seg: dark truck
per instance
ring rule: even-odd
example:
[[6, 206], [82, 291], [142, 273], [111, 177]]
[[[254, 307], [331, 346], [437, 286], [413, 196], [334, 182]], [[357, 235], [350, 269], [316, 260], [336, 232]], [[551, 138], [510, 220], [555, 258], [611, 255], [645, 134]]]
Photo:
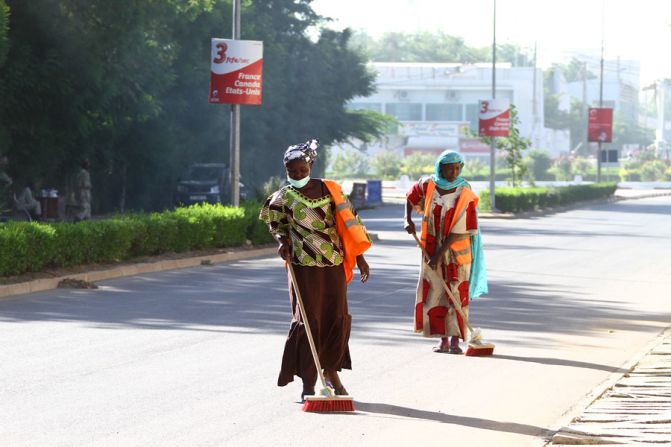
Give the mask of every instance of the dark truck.
[[[178, 181], [175, 193], [175, 205], [188, 205], [205, 202], [214, 204], [219, 203], [230, 203], [229, 197], [230, 193], [229, 180], [230, 175], [228, 165], [221, 163], [197, 163], [191, 165], [183, 176]], [[246, 188], [240, 183], [240, 198], [244, 200], [247, 196]]]

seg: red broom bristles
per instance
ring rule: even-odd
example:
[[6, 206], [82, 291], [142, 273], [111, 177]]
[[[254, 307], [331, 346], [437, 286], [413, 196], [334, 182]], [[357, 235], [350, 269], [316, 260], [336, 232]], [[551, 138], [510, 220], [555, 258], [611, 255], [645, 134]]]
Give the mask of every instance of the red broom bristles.
[[483, 344], [470, 343], [467, 350], [465, 354], [467, 356], [489, 356], [493, 355], [495, 345], [489, 343]]
[[319, 396], [311, 397], [306, 396], [302, 409], [306, 412], [344, 412], [355, 411], [353, 400], [349, 398], [336, 397], [332, 398], [320, 397]]

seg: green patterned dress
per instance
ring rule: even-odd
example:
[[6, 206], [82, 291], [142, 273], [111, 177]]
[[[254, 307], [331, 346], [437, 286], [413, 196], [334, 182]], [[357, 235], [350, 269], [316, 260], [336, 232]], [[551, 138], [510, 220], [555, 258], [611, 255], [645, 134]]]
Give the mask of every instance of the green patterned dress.
[[[303, 300], [322, 368], [332, 370], [351, 369], [351, 361], [348, 343], [351, 327], [351, 319], [347, 304], [347, 285], [343, 265], [343, 253], [341, 241], [336, 230], [334, 201], [322, 182], [323, 197], [311, 200], [291, 186], [284, 187], [268, 198], [261, 210], [259, 218], [268, 224], [269, 230], [274, 236], [290, 237], [293, 251], [292, 262], [296, 276], [296, 282]], [[290, 296], [292, 319], [284, 350], [278, 385], [283, 386], [294, 380], [295, 375], [302, 379], [304, 387], [313, 387], [317, 379], [317, 371], [312, 358], [301, 315], [297, 307], [294, 287], [290, 282]]]

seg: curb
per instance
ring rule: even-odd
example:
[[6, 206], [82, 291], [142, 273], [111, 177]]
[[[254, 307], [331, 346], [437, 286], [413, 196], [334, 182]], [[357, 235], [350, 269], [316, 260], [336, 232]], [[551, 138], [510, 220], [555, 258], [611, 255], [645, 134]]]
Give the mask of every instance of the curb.
[[[56, 289], [60, 281], [67, 279], [72, 279], [93, 282], [142, 274], [187, 268], [203, 265], [218, 264], [257, 257], [273, 256], [277, 254], [277, 246], [274, 246], [209, 255], [204, 255], [179, 259], [150, 262], [143, 262], [100, 270], [28, 281], [14, 284], [0, 285], [0, 299], [37, 292]], [[374, 232], [368, 232], [372, 241], [379, 241], [379, 235]]]
[[[579, 401], [572, 405], [560, 416], [559, 420], [544, 438], [543, 443], [543, 447], [548, 447], [552, 445], [554, 436], [559, 433], [572, 422], [586, 411], [591, 405], [599, 400], [602, 396], [627, 374], [636, 368], [637, 365], [668, 337], [671, 335], [671, 326], [663, 329], [639, 352], [624, 362], [618, 367], [618, 371], [613, 372], [593, 389], [584, 395]], [[580, 442], [577, 440], [573, 442], [560, 443], [560, 445], [576, 445], [589, 444], [593, 446], [594, 442]]]
[[216, 264], [257, 257], [273, 255], [278, 251], [275, 246], [262, 248], [186, 258], [153, 262], [146, 262], [127, 265], [101, 270], [69, 275], [65, 275], [52, 278], [40, 279], [25, 282], [0, 286], [0, 299], [42, 291], [49, 290], [57, 288], [59, 282], [64, 279], [72, 279], [92, 282], [149, 273], [194, 267], [201, 265], [204, 260], [206, 264]]

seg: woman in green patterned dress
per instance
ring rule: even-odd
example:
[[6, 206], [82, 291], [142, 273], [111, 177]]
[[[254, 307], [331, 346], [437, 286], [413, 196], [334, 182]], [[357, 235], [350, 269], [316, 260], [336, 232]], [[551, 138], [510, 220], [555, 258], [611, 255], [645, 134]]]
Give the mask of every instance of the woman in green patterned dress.
[[[320, 179], [309, 177], [319, 143], [314, 139], [302, 144], [290, 146], [285, 153], [284, 162], [289, 184], [277, 191], [267, 199], [260, 213], [260, 219], [267, 223], [270, 231], [279, 244], [278, 253], [284, 260], [293, 264], [297, 283], [305, 306], [320, 362], [326, 378], [339, 396], [348, 394], [337, 373], [343, 369], [351, 369], [351, 361], [348, 343], [351, 326], [346, 297], [348, 276], [344, 264], [345, 256], [343, 241], [336, 228], [336, 201], [329, 190], [328, 183]], [[290, 283], [290, 298], [293, 317], [284, 350], [278, 385], [283, 386], [293, 381], [295, 375], [299, 376], [304, 384], [302, 396], [314, 394], [317, 374], [302, 320], [296, 301], [294, 288]], [[369, 276], [369, 267], [362, 254], [356, 257], [356, 263], [361, 275], [361, 281], [365, 283]], [[351, 209], [351, 205], [347, 199], [337, 198], [341, 208], [343, 204]], [[366, 231], [357, 215], [354, 225]]]

